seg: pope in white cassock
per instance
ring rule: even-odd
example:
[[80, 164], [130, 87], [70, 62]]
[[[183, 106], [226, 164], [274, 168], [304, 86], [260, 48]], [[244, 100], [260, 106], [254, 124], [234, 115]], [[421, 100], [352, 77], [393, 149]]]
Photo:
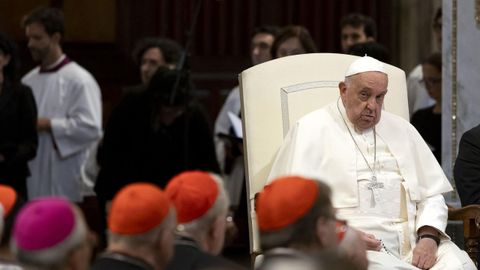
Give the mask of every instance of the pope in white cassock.
[[339, 83], [340, 97], [337, 101], [302, 117], [288, 133], [275, 161], [268, 179], [273, 179], [282, 175], [294, 174], [322, 180], [331, 186], [333, 193], [332, 203], [337, 210], [337, 217], [348, 221], [349, 225], [363, 232], [363, 236], [368, 248], [369, 269], [477, 269], [466, 253], [458, 248], [445, 233], [448, 211], [442, 193], [453, 190], [432, 153], [415, 128], [402, 118], [382, 110], [383, 100], [388, 91], [388, 76], [385, 72], [383, 63], [366, 55], [352, 63], [345, 75], [345, 81]]
[[64, 55], [60, 45], [61, 38], [63, 38], [63, 16], [59, 10], [52, 8], [42, 8], [32, 12], [26, 19], [24, 23], [29, 48], [34, 59], [40, 62], [40, 66], [35, 68], [23, 77], [22, 82], [31, 87], [37, 104], [39, 118], [37, 122], [39, 141], [37, 157], [29, 163], [31, 175], [27, 180], [28, 198], [53, 195], [64, 196], [74, 202], [82, 202], [82, 191], [81, 170], [85, 164], [87, 155], [101, 137], [101, 99], [99, 86], [90, 73]]

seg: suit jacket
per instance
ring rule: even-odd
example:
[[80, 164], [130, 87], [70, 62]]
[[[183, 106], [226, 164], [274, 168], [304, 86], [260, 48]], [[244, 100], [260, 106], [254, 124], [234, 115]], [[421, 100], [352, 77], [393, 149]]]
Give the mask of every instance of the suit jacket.
[[241, 270], [246, 269], [230, 261], [218, 256], [214, 256], [205, 252], [201, 251], [194, 241], [189, 238], [183, 237], [176, 240], [174, 258], [170, 261], [165, 269], [168, 270], [175, 270], [179, 269], [186, 270]]
[[480, 204], [480, 124], [472, 129], [464, 133], [461, 139], [459, 147], [459, 151], [454, 168], [454, 178], [461, 201], [462, 205], [476, 204]]

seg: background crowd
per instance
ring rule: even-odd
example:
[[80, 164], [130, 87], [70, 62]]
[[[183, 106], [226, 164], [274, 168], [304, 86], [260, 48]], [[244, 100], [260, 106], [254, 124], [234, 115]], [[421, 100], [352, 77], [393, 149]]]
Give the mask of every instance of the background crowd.
[[[188, 68], [183, 67], [184, 50], [179, 42], [165, 37], [147, 37], [136, 41], [132, 54], [139, 80], [134, 86], [125, 85], [118, 100], [105, 118], [102, 103], [102, 91], [94, 76], [65, 53], [63, 45], [66, 30], [62, 11], [55, 8], [39, 8], [29, 12], [21, 22], [32, 59], [38, 65], [26, 74], [21, 74], [17, 44], [4, 33], [0, 33], [0, 212], [3, 233], [0, 251], [0, 270], [5, 264], [14, 269], [37, 267], [44, 269], [88, 269], [93, 261], [92, 269], [243, 269], [246, 261], [233, 262], [219, 257], [227, 240], [226, 256], [231, 248], [234, 253], [249, 254], [243, 142], [233, 128], [231, 117], [241, 118], [239, 86], [232, 88], [214, 120], [199, 99]], [[267, 250], [285, 246], [289, 249], [266, 253], [261, 269], [278, 269], [276, 257], [288, 258], [293, 267], [298, 263], [306, 269], [332, 269], [333, 265], [342, 269], [367, 269], [366, 245], [357, 231], [336, 220], [329, 186], [304, 177], [279, 179], [259, 196], [257, 208], [263, 248]], [[411, 122], [426, 142], [437, 159], [441, 163], [441, 54], [434, 52], [423, 57], [423, 61], [408, 76], [408, 94]], [[276, 58], [320, 52], [309, 30], [301, 25], [271, 26], [252, 26], [250, 40], [243, 40], [250, 48], [250, 65], [257, 65]], [[392, 58], [387, 48], [377, 41], [377, 25], [371, 17], [353, 12], [340, 19], [338, 32], [342, 53], [362, 56], [366, 55], [390, 64]], [[479, 175], [478, 168], [469, 170], [459, 167], [480, 156], [471, 147], [461, 148], [458, 166], [455, 171], [461, 197], [463, 204], [479, 203], [471, 187]], [[437, 43], [441, 45], [441, 10], [437, 10], [432, 25]], [[285, 217], [277, 207], [289, 203], [293, 214]], [[318, 250], [322, 253], [314, 259], [303, 254]], [[272, 228], [286, 230], [271, 235]], [[306, 230], [299, 237], [296, 226]], [[314, 230], [318, 223], [323, 224], [322, 230]], [[473, 135], [474, 146], [479, 138]], [[281, 201], [287, 196], [291, 201]]]

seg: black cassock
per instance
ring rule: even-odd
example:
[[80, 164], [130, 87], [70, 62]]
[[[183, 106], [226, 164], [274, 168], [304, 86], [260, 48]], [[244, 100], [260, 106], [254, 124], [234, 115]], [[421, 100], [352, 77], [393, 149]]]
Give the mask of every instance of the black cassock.
[[111, 200], [117, 191], [127, 184], [134, 182], [151, 182], [163, 188], [171, 177], [185, 170], [204, 170], [218, 173], [219, 169], [215, 154], [213, 139], [210, 129], [210, 125], [200, 105], [194, 102], [190, 102], [186, 110], [169, 125], [164, 125], [154, 128], [152, 124], [152, 116], [156, 107], [147, 92], [128, 94], [113, 112], [106, 127], [103, 141], [99, 149], [97, 158], [99, 163], [100, 169], [95, 188], [98, 198], [104, 201]]

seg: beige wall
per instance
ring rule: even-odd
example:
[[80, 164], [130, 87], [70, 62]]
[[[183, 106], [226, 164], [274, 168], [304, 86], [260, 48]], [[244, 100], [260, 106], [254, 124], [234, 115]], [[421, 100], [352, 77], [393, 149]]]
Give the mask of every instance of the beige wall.
[[67, 30], [66, 37], [68, 41], [77, 42], [97, 42], [101, 43], [106, 42], [115, 42], [116, 12], [116, 0], [84, 0], [80, 1], [76, 0], [64, 0], [64, 10], [66, 18], [66, 28]]
[[32, 9], [38, 6], [43, 6], [47, 5], [51, 1], [45, 0], [20, 0], [22, 1], [14, 0], [0, 0], [0, 31], [7, 33], [10, 37], [15, 39], [19, 39], [23, 37], [23, 31], [21, 27], [21, 21], [22, 17], [26, 14]]
[[[92, 42], [99, 43], [115, 41], [116, 27], [116, 0], [64, 0], [63, 5], [63, 10], [65, 15], [66, 33], [65, 40], [71, 42]], [[23, 30], [21, 27], [21, 21], [23, 16], [33, 9], [40, 6], [49, 6], [50, 0], [0, 0], [0, 31], [5, 32], [15, 40], [20, 40], [24, 38]]]
[[478, 0], [444, 0], [444, 6], [443, 44], [442, 97], [442, 165], [448, 178], [453, 180], [453, 175], [452, 171], [454, 162], [456, 158], [458, 149], [458, 144], [464, 132], [480, 124], [480, 90], [479, 92], [480, 78], [479, 74], [480, 66], [480, 55], [478, 52], [478, 44], [480, 44], [480, 29], [475, 19], [475, 9], [480, 7], [480, 3], [477, 4]]

